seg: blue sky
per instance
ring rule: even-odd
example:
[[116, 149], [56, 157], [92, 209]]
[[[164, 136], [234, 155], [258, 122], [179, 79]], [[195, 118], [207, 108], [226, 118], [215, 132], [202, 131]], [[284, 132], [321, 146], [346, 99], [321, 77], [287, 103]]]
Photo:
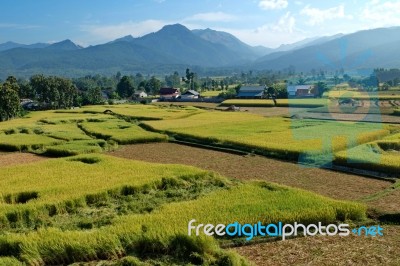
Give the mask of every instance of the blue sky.
[[70, 0], [66, 1], [36, 0], [1, 0], [0, 5], [2, 12], [0, 18], [0, 42], [13, 41], [25, 44], [39, 42], [53, 42], [69, 39], [84, 46], [102, 43], [130, 34], [135, 37], [159, 30], [163, 25], [177, 23], [181, 23], [190, 29], [207, 28], [229, 32], [248, 44], [272, 47], [299, 41], [305, 38], [353, 32], [365, 29], [392, 26], [400, 26], [400, 1], [388, 0], [313, 1], [293, 0], [147, 0]]

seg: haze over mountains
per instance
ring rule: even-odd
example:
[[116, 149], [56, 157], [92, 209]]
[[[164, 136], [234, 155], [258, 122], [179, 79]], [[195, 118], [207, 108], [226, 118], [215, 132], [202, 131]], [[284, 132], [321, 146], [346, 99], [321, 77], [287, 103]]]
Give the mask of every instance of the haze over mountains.
[[0, 45], [0, 77], [10, 75], [29, 76], [36, 73], [50, 74], [68, 76], [78, 76], [90, 74], [114, 74], [118, 71], [135, 73], [164, 74], [177, 70], [181, 71], [187, 67], [195, 68], [200, 71], [240, 69], [244, 71], [248, 69], [262, 69], [280, 70], [293, 67], [298, 71], [309, 71], [313, 69], [336, 70], [343, 68], [347, 70], [382, 67], [389, 68], [400, 67], [400, 27], [384, 28], [362, 31], [346, 35], [339, 34], [334, 36], [307, 39], [300, 42], [288, 45], [283, 45], [275, 49], [258, 46], [254, 47], [246, 44], [231, 34], [210, 29], [198, 30], [190, 30], [179, 24], [164, 26], [161, 30], [137, 38], [126, 36], [104, 44], [84, 48], [68, 40], [52, 44], [39, 43], [30, 45], [26, 45], [9, 42]]

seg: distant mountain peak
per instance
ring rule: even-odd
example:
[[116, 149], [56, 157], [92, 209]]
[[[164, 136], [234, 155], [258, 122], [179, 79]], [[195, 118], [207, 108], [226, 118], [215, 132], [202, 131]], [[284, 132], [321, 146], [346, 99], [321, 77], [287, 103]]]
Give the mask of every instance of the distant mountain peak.
[[82, 49], [82, 47], [76, 44], [69, 39], [67, 39], [62, 41], [54, 43], [48, 46], [46, 49], [67, 50], [73, 50]]
[[174, 23], [176, 24], [172, 24], [164, 25], [162, 29], [177, 28], [187, 29], [185, 26], [179, 23]]
[[166, 25], [158, 32], [190, 32], [190, 30], [188, 28], [181, 24], [177, 23], [177, 24]]
[[131, 35], [126, 35], [126, 36], [119, 38], [118, 38], [111, 42], [111, 43], [116, 42], [131, 42], [135, 40], [135, 38]]

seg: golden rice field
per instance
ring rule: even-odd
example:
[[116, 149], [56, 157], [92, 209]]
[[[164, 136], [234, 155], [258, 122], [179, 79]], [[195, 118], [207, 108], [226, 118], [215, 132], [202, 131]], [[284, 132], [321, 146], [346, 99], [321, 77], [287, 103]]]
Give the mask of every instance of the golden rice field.
[[145, 142], [160, 141], [166, 141], [168, 136], [157, 133], [149, 132], [144, 130], [138, 126], [134, 124], [126, 122], [122, 120], [116, 119], [108, 119], [110, 120], [99, 122], [82, 122], [79, 126], [82, 130], [88, 134], [101, 139], [112, 140], [120, 144], [129, 144]]
[[219, 90], [213, 90], [215, 91], [210, 90], [208, 91], [201, 92], [201, 96], [206, 97], [216, 97], [223, 91]]
[[[224, 261], [234, 265], [246, 265], [246, 260], [236, 254], [219, 248], [217, 239], [210, 237], [187, 237], [187, 224], [192, 218], [204, 223], [230, 223], [236, 221], [246, 223], [269, 222], [300, 222], [307, 224], [319, 221], [323, 223], [335, 223], [339, 221], [361, 221], [365, 219], [366, 207], [362, 204], [334, 200], [302, 190], [264, 182], [241, 182], [229, 180], [212, 173], [188, 166], [153, 164], [118, 158], [98, 154], [46, 160], [32, 164], [4, 167], [0, 179], [1, 192], [0, 199], [0, 225], [2, 229], [0, 236], [0, 263], [24, 263], [30, 265], [51, 265], [100, 260], [117, 260], [128, 255], [131, 260], [146, 261], [151, 264], [159, 262], [169, 263], [220, 264]], [[97, 219], [98, 224], [89, 226], [88, 222]], [[77, 227], [70, 225], [71, 221], [76, 221]], [[136, 210], [142, 206], [149, 206], [140, 211]], [[126, 204], [114, 206], [115, 202]], [[123, 205], [128, 209], [121, 210]]]
[[287, 118], [277, 117], [264, 118], [260, 116], [245, 113], [207, 112], [180, 119], [168, 121], [144, 121], [144, 125], [154, 130], [174, 135], [175, 137], [202, 141], [203, 143], [235, 147], [263, 154], [276, 156], [288, 159], [297, 160], [299, 155], [303, 153], [318, 154], [327, 154], [379, 139], [390, 134], [399, 128], [379, 124], [312, 120], [295, 120]]
[[85, 113], [89, 113], [102, 114], [105, 110], [109, 110], [115, 113], [120, 115], [127, 116], [133, 119], [143, 120], [152, 119], [150, 120], [165, 119], [169, 119], [180, 118], [192, 115], [203, 111], [197, 108], [189, 106], [175, 106], [153, 105], [126, 104], [125, 104], [121, 105], [109, 105], [87, 106], [78, 109], [67, 111], [69, 113], [76, 113], [80, 114]]
[[64, 156], [75, 155], [83, 153], [92, 153], [115, 148], [117, 143], [122, 144], [158, 141], [165, 141], [167, 137], [161, 134], [145, 131], [134, 123], [124, 121], [116, 118], [112, 115], [102, 114], [102, 110], [97, 113], [91, 113], [77, 112], [73, 110], [67, 110], [63, 111], [54, 111], [34, 112], [30, 113], [25, 117], [0, 123], [0, 150], [11, 151], [26, 151], [55, 156]]
[[[141, 105], [91, 106], [73, 110], [33, 112], [22, 118], [0, 123], [0, 150], [26, 151], [56, 157], [62, 157], [15, 165], [1, 166], [0, 174], [0, 265], [59, 265], [106, 260], [115, 265], [140, 265], [144, 262], [151, 265], [191, 264], [220, 265], [248, 265], [247, 261], [236, 253], [221, 248], [220, 244], [232, 239], [209, 237], [188, 237], [186, 224], [194, 218], [201, 223], [253, 223], [300, 222], [306, 224], [321, 222], [325, 224], [345, 221], [350, 224], [366, 222], [366, 206], [361, 203], [334, 200], [311, 192], [262, 181], [246, 181], [230, 180], [215, 173], [188, 166], [173, 164], [156, 164], [118, 158], [98, 153], [116, 148], [118, 144], [159, 141], [167, 141], [167, 136], [214, 145], [234, 148], [294, 160], [304, 153], [315, 155], [335, 154], [337, 161], [350, 159], [357, 162], [367, 160], [367, 165], [385, 172], [399, 171], [400, 126], [364, 123], [293, 119], [282, 117], [265, 117], [255, 114], [239, 112], [206, 111], [192, 107]], [[308, 105], [319, 104], [310, 100]]]
[[338, 89], [329, 91], [324, 93], [323, 97], [333, 98], [337, 98], [342, 99], [351, 98], [355, 100], [367, 100], [371, 99], [386, 100], [399, 100], [400, 98], [400, 94], [397, 92], [381, 92], [383, 91], [375, 92], [371, 92], [359, 91], [352, 89], [344, 87], [339, 87]]
[[[11, 167], [2, 168], [0, 179], [0, 186], [2, 187], [0, 200], [1, 206], [1, 214], [10, 209], [31, 207], [32, 206], [36, 208], [45, 204], [57, 204], [69, 200], [78, 199], [84, 195], [93, 194], [127, 185], [140, 187], [145, 184], [149, 184], [166, 176], [174, 177], [195, 174], [204, 174], [205, 171], [198, 170], [191, 167], [182, 167], [178, 165], [168, 165], [154, 164], [125, 160], [99, 154], [94, 155], [83, 155], [72, 157], [57, 159], [50, 159], [37, 163]], [[4, 202], [4, 197], [11, 194], [11, 198], [16, 197], [22, 192], [36, 192], [40, 196], [34, 200], [22, 205], [13, 206]]]
[[360, 168], [367, 169], [374, 171], [390, 172], [390, 173], [398, 175], [400, 172], [400, 133], [399, 133], [385, 137], [381, 140], [376, 141], [367, 143], [353, 148], [346, 151], [342, 151], [335, 154], [335, 159], [336, 163], [344, 165], [352, 165]]

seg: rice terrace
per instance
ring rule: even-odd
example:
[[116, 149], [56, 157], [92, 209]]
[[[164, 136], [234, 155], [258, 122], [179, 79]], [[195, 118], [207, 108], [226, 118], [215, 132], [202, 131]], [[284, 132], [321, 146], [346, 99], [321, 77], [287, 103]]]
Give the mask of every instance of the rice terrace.
[[218, 266], [277, 266], [296, 265], [329, 266], [400, 265], [400, 49], [400, 3], [394, 0], [336, 1], [255, 0], [183, 1], [174, 0], [120, 1], [43, 1], [3, 0], [0, 29], [0, 266], [139, 266], [199, 265]]
[[[322, 222], [326, 224], [344, 222], [354, 225], [379, 223], [398, 237], [397, 221], [400, 209], [398, 204], [390, 204], [400, 200], [399, 185], [393, 175], [399, 173], [400, 157], [395, 147], [399, 139], [400, 126], [395, 124], [375, 126], [364, 123], [345, 123], [291, 118], [279, 116], [267, 117], [247, 112], [230, 112], [200, 109], [188, 106], [131, 104], [127, 105], [89, 106], [73, 110], [39, 111], [0, 124], [0, 150], [11, 152], [0, 154], [1, 176], [1, 222], [0, 251], [2, 264], [70, 264], [78, 262], [109, 261], [110, 265], [132, 261], [136, 263], [249, 264], [256, 254], [250, 255], [253, 245], [263, 246], [266, 239], [257, 237], [248, 243], [238, 237], [234, 239], [202, 236], [195, 238], [187, 236], [187, 224], [190, 219], [214, 224], [236, 222], [246, 223], [301, 222], [307, 224]], [[296, 160], [301, 153], [322, 154], [333, 152], [335, 163], [346, 165], [343, 156], [366, 157], [373, 147], [381, 153], [381, 159], [367, 164], [357, 164], [360, 170], [376, 170], [389, 174], [387, 178], [376, 179], [357, 174], [299, 165]], [[309, 139], [295, 139], [295, 130], [306, 132]], [[343, 130], [357, 136], [355, 143], [350, 144]], [[320, 139], [328, 135], [333, 144], [325, 147]], [[169, 141], [186, 141], [202, 147], [174, 144]], [[329, 244], [320, 235], [315, 241], [322, 241], [322, 246]], [[14, 156], [16, 163], [7, 163], [9, 156]], [[386, 244], [396, 249], [396, 241]], [[399, 261], [394, 257], [388, 259], [395, 264]], [[338, 238], [342, 242], [357, 240]]]

